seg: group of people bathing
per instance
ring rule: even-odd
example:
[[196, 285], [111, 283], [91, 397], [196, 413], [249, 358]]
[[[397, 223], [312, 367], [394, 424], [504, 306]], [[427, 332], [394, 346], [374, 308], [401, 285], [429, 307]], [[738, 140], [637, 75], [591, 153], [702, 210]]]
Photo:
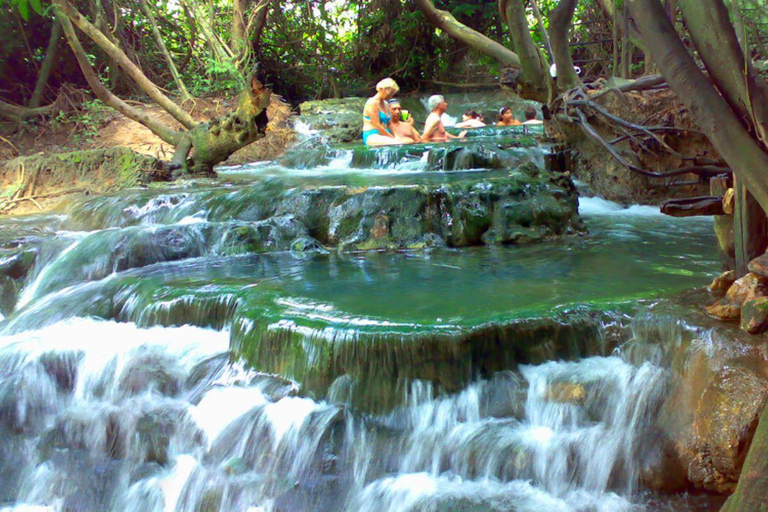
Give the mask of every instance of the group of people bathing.
[[[441, 118], [449, 106], [442, 95], [434, 95], [429, 98], [428, 105], [430, 112], [425, 123], [424, 130], [421, 134], [414, 128], [414, 119], [402, 107], [398, 100], [393, 99], [399, 90], [397, 83], [391, 78], [387, 78], [376, 84], [377, 93], [366, 102], [363, 115], [363, 127], [362, 138], [365, 145], [370, 146], [397, 145], [427, 142], [447, 142], [448, 140], [465, 137], [466, 129], [455, 136], [447, 132]], [[542, 124], [536, 117], [536, 110], [530, 106], [525, 109], [526, 122], [516, 120], [511, 108], [507, 106], [499, 110], [497, 126], [510, 126]], [[476, 128], [486, 126], [481, 115], [471, 110], [464, 113], [461, 122], [456, 124], [456, 128]]]

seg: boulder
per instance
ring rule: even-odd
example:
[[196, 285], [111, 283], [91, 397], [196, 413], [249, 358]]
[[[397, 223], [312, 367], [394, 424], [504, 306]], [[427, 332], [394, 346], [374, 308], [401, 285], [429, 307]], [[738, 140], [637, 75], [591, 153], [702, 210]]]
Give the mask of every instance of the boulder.
[[733, 492], [756, 427], [759, 415], [768, 399], [768, 383], [765, 378], [746, 368], [734, 365], [725, 368], [716, 374], [699, 399], [694, 414], [692, 427], [693, 431], [683, 457], [687, 462], [689, 480], [695, 485], [714, 492]]
[[764, 254], [749, 262], [748, 267], [749, 272], [758, 276], [768, 279], [768, 254]]
[[181, 391], [185, 378], [184, 370], [175, 359], [165, 353], [149, 351], [139, 354], [127, 363], [120, 377], [118, 385], [119, 389], [129, 395], [136, 395], [151, 390], [167, 396], [175, 396]]
[[728, 290], [726, 297], [729, 301], [740, 306], [746, 301], [753, 298], [765, 296], [768, 292], [768, 282], [757, 274], [751, 272], [741, 278], [736, 280], [732, 286]]
[[299, 120], [305, 123], [313, 130], [322, 130], [323, 137], [329, 142], [343, 143], [360, 141], [363, 123], [362, 114], [367, 98], [351, 97], [346, 98], [304, 102], [299, 107], [301, 115]]
[[757, 334], [765, 331], [768, 326], [768, 297], [757, 297], [746, 301], [742, 306], [741, 311], [741, 328], [745, 331], [751, 334]]
[[715, 278], [709, 286], [709, 290], [716, 292], [727, 292], [736, 280], [735, 270], [730, 270], [723, 273], [719, 276]]
[[727, 299], [720, 299], [714, 303], [704, 307], [706, 313], [718, 319], [727, 321], [732, 320], [737, 320], [740, 318], [741, 312], [739, 305], [734, 303]]
[[548, 387], [546, 391], [546, 399], [550, 402], [579, 405], [583, 404], [587, 398], [587, 391], [584, 385], [578, 383], [566, 382], [553, 382]]

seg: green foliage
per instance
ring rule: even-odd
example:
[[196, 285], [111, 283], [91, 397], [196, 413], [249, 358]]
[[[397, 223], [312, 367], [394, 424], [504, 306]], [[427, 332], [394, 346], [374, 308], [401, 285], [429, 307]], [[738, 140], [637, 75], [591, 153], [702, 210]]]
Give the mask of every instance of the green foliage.
[[91, 141], [98, 135], [101, 128], [114, 112], [112, 109], [96, 98], [95, 100], [84, 101], [80, 109], [69, 112], [60, 111], [51, 121], [52, 129], [57, 130], [66, 125], [72, 125], [75, 133], [73, 142], [78, 143], [87, 143]]
[[29, 20], [30, 12], [30, 8], [39, 15], [43, 15], [44, 11], [42, 3], [42, 0], [8, 0], [11, 6], [16, 8], [21, 16], [25, 21]]
[[197, 68], [193, 74], [189, 73], [183, 78], [191, 94], [195, 96], [204, 96], [219, 92], [226, 92], [239, 91], [242, 87], [238, 70], [233, 62], [229, 60], [221, 61], [215, 59], [211, 56], [206, 56], [205, 62], [206, 68]]

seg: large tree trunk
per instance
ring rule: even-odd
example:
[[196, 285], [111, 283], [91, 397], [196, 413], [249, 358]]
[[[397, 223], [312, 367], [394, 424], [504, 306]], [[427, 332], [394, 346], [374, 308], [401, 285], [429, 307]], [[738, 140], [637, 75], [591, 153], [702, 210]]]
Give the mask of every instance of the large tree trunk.
[[583, 84], [575, 71], [570, 53], [569, 42], [569, 33], [573, 16], [578, 0], [560, 0], [557, 6], [550, 14], [550, 28], [551, 40], [557, 72], [557, 89], [563, 91]]
[[692, 114], [715, 148], [726, 161], [737, 177], [746, 187], [764, 210], [768, 210], [768, 181], [765, 176], [768, 165], [768, 157], [757, 140], [750, 135], [740, 118], [710, 81], [700, 70], [678, 36], [661, 3], [656, 0], [627, 0], [637, 27], [653, 58], [669, 84]]
[[502, 20], [506, 23], [513, 41], [515, 50], [520, 60], [521, 71], [520, 82], [520, 95], [525, 98], [536, 99], [543, 102], [547, 100], [550, 86], [550, 78], [548, 72], [548, 64], [536, 45], [531, 36], [525, 11], [524, 4], [518, 0], [499, 0], [499, 9]]
[[697, 50], [716, 86], [733, 110], [744, 119], [751, 119], [764, 145], [768, 145], [768, 86], [756, 73], [752, 65], [751, 58], [746, 58], [733, 27], [730, 22], [728, 10], [721, 0], [678, 0], [678, 4], [683, 13], [687, 28]]

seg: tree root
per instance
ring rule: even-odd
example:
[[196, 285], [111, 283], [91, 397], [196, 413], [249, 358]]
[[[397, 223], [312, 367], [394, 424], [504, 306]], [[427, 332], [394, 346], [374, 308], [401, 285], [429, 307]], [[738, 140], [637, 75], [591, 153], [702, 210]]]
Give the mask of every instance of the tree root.
[[[631, 90], [647, 90], [663, 84], [663, 78], [653, 75], [618, 88], [613, 88], [588, 97], [584, 87], [578, 87], [568, 90], [561, 96], [562, 108], [560, 115], [570, 122], [578, 124], [586, 136], [600, 145], [621, 165], [630, 171], [651, 178], [669, 178], [686, 174], [696, 174], [699, 178], [698, 184], [707, 177], [731, 173], [731, 169], [712, 160], [700, 162], [695, 158], [685, 156], [671, 147], [667, 143], [659, 134], [666, 132], [688, 132], [702, 134], [697, 130], [679, 127], [659, 125], [647, 126], [631, 122], [610, 112], [604, 107], [593, 100], [613, 90], [618, 94]], [[614, 146], [619, 143], [631, 139], [643, 150], [659, 159], [659, 155], [654, 149], [661, 149], [682, 161], [693, 160], [696, 165], [688, 166], [661, 172], [647, 170], [639, 167], [626, 160]], [[611, 140], [606, 140], [588, 120], [588, 115], [599, 116], [602, 121], [619, 134]], [[649, 138], [656, 144], [652, 150], [648, 143]]]
[[26, 196], [13, 199], [0, 203], [0, 213], [4, 213], [14, 208], [18, 204], [27, 201], [31, 202], [41, 211], [45, 211], [37, 200], [55, 197], [69, 194], [87, 192], [91, 192], [87, 189], [83, 188], [75, 188], [73, 189], [68, 189], [51, 193]]
[[604, 139], [587, 120], [586, 115], [579, 109], [574, 109], [578, 119], [578, 123], [587, 136], [605, 148], [608, 153], [619, 163], [630, 171], [652, 178], [668, 178], [685, 174], [695, 174], [701, 177], [709, 177], [732, 172], [729, 167], [713, 165], [702, 165], [685, 167], [663, 172], [650, 171], [638, 167], [626, 161], [616, 150], [613, 145]]

